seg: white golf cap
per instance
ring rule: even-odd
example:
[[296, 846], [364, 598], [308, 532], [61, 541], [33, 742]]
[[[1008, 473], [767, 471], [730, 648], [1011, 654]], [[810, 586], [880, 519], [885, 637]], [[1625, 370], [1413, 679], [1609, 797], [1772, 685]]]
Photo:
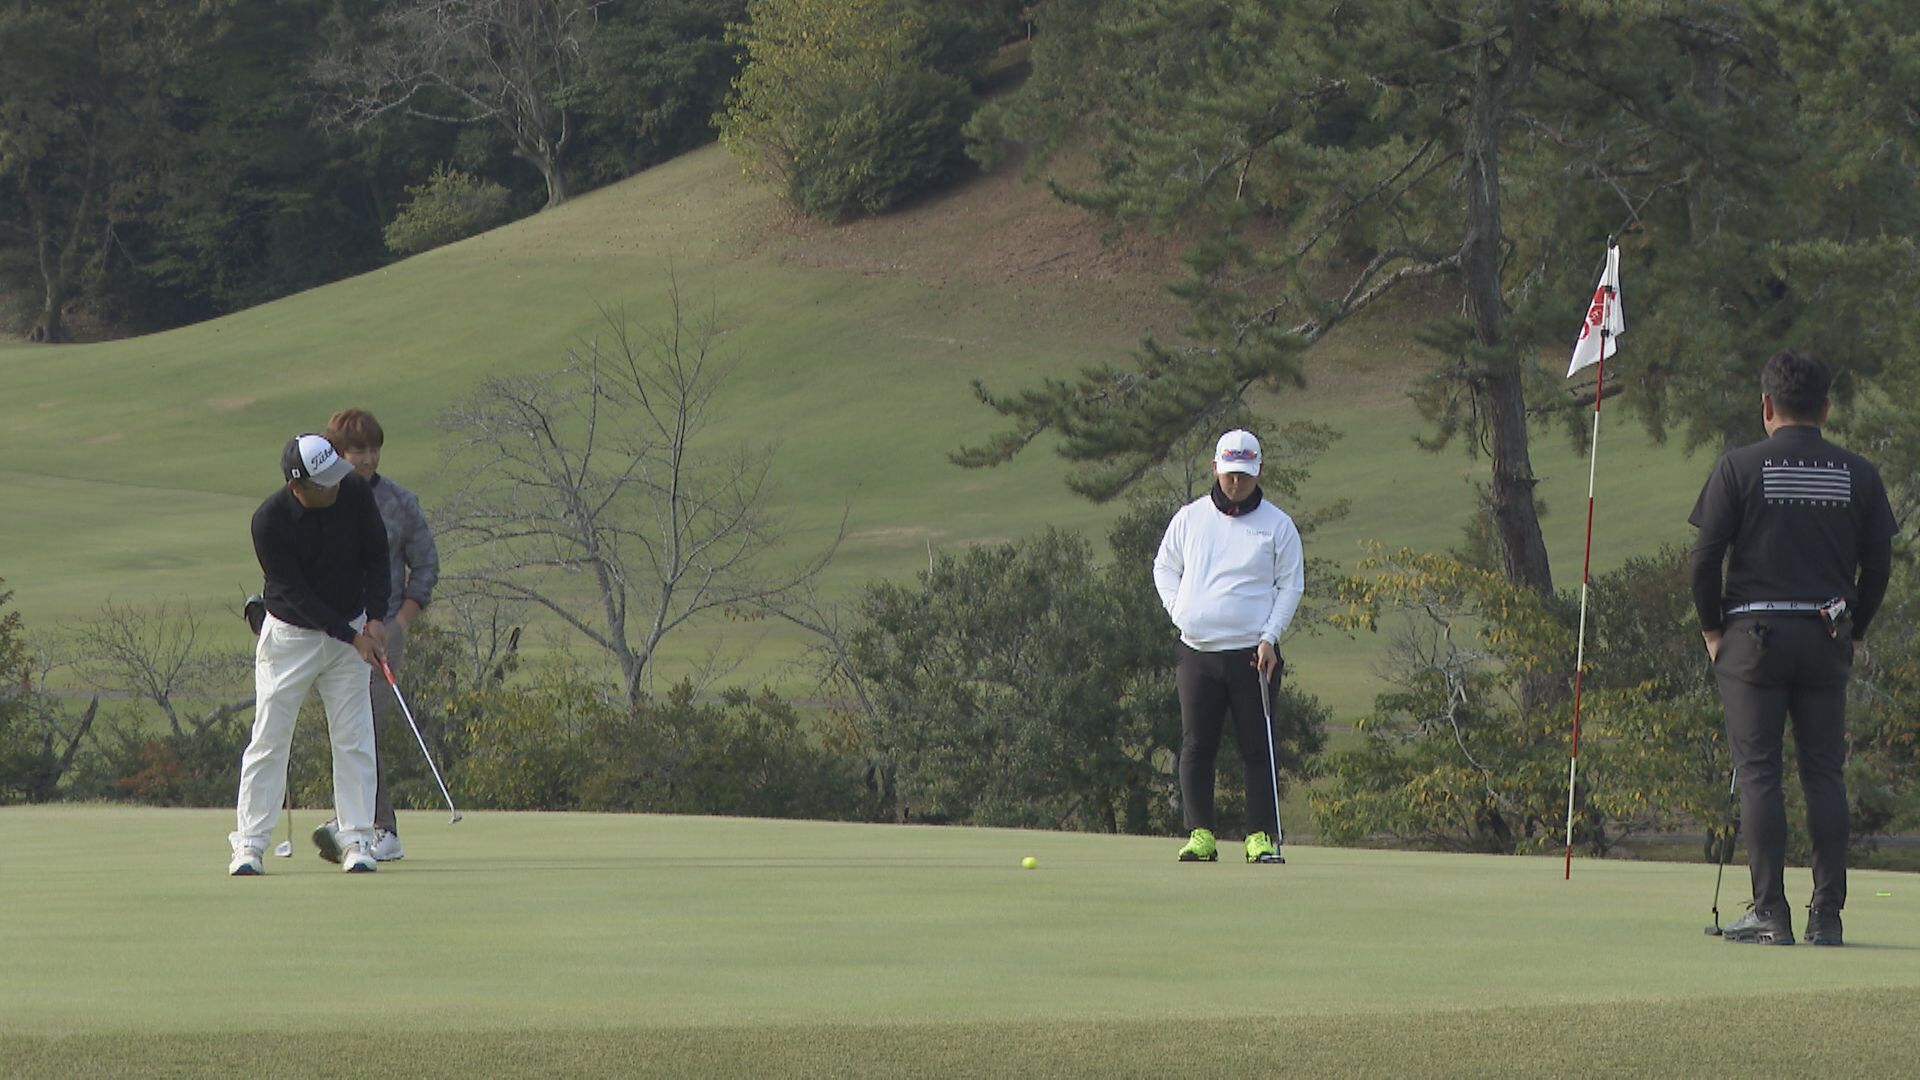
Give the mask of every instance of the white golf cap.
[[1214, 463], [1216, 473], [1239, 472], [1255, 476], [1260, 475], [1261, 451], [1259, 440], [1251, 433], [1240, 428], [1228, 432], [1221, 437], [1217, 444]]
[[354, 468], [345, 458], [339, 455], [332, 443], [322, 435], [302, 434], [289, 440], [283, 450], [280, 466], [286, 479], [306, 479], [322, 487], [334, 487]]

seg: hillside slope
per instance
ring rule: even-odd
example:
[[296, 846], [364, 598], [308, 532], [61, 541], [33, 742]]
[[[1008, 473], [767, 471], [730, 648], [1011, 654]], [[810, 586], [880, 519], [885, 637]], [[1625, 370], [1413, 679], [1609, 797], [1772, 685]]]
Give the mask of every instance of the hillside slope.
[[[1020, 179], [1013, 165], [883, 218], [831, 227], [794, 219], [713, 146], [509, 227], [355, 278], [205, 324], [129, 341], [51, 348], [0, 343], [0, 573], [30, 625], [43, 629], [116, 601], [175, 596], [227, 608], [257, 581], [246, 530], [251, 509], [275, 486], [279, 444], [348, 404], [373, 409], [390, 431], [384, 469], [432, 504], [453, 487], [440, 455], [451, 439], [437, 419], [486, 374], [553, 368], [614, 309], [643, 325], [663, 320], [670, 274], [694, 303], [719, 309], [736, 366], [709, 442], [774, 447], [777, 507], [788, 517], [794, 558], [823, 544], [845, 511], [849, 536], [826, 582], [829, 596], [849, 596], [862, 582], [923, 567], [931, 550], [1021, 536], [1050, 523], [1096, 531], [1114, 512], [1072, 497], [1061, 482], [1065, 465], [1042, 445], [1011, 466], [969, 473], [947, 463], [949, 451], [994, 433], [998, 419], [971, 399], [972, 378], [1007, 390], [1127, 353], [1145, 333], [1176, 338], [1183, 318], [1161, 284], [1178, 273], [1176, 244], [1151, 237], [1105, 242], [1103, 226]], [[1352, 498], [1353, 516], [1310, 539], [1320, 551], [1351, 562], [1363, 538], [1427, 548], [1454, 543], [1474, 508], [1472, 484], [1484, 470], [1458, 453], [1423, 455], [1409, 441], [1421, 426], [1403, 397], [1404, 378], [1422, 363], [1402, 320], [1386, 315], [1356, 325], [1317, 351], [1309, 390], [1272, 401], [1272, 417], [1313, 416], [1349, 433], [1317, 469], [1308, 502]], [[1605, 566], [1684, 534], [1684, 513], [1705, 462], [1687, 462], [1620, 423], [1606, 438], [1596, 563]], [[1576, 581], [1587, 467], [1557, 440], [1542, 439], [1536, 457], [1560, 581]], [[711, 648], [752, 657], [739, 679], [777, 678], [800, 644], [781, 629], [708, 626], [676, 641], [671, 662], [691, 661]], [[1351, 710], [1370, 697], [1372, 642], [1299, 641], [1300, 678]]]

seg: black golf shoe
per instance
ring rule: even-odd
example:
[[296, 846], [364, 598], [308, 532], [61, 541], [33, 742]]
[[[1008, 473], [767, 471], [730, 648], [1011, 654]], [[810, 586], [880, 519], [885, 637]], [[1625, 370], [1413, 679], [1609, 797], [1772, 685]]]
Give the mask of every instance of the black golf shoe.
[[1814, 908], [1809, 908], [1805, 929], [1805, 939], [1808, 944], [1820, 946], [1843, 946], [1843, 929], [1840, 911]]
[[1722, 935], [1723, 941], [1772, 945], [1795, 945], [1789, 915], [1784, 910], [1775, 912], [1764, 912], [1758, 909], [1751, 909], [1745, 915], [1723, 928]]

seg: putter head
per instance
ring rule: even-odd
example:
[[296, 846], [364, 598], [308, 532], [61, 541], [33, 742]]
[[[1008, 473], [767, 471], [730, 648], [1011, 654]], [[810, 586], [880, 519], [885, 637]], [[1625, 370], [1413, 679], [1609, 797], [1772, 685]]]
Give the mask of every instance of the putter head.
[[1715, 925], [1704, 927], [1704, 933], [1709, 936], [1722, 936], [1722, 930], [1720, 926]]
[[281, 841], [274, 849], [273, 853], [276, 857], [289, 858], [293, 855], [293, 848], [290, 841]]
[[450, 824], [462, 821], [464, 816], [462, 812], [455, 810], [451, 814]]

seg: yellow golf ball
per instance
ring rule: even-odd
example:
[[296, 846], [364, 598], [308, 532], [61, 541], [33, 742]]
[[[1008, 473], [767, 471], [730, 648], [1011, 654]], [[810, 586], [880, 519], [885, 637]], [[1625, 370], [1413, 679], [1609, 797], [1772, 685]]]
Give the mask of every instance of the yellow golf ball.
[[1022, 859], [1021, 865], [1024, 869], [1031, 870], [1036, 869], [1038, 865], [1037, 858], [1029, 856]]

